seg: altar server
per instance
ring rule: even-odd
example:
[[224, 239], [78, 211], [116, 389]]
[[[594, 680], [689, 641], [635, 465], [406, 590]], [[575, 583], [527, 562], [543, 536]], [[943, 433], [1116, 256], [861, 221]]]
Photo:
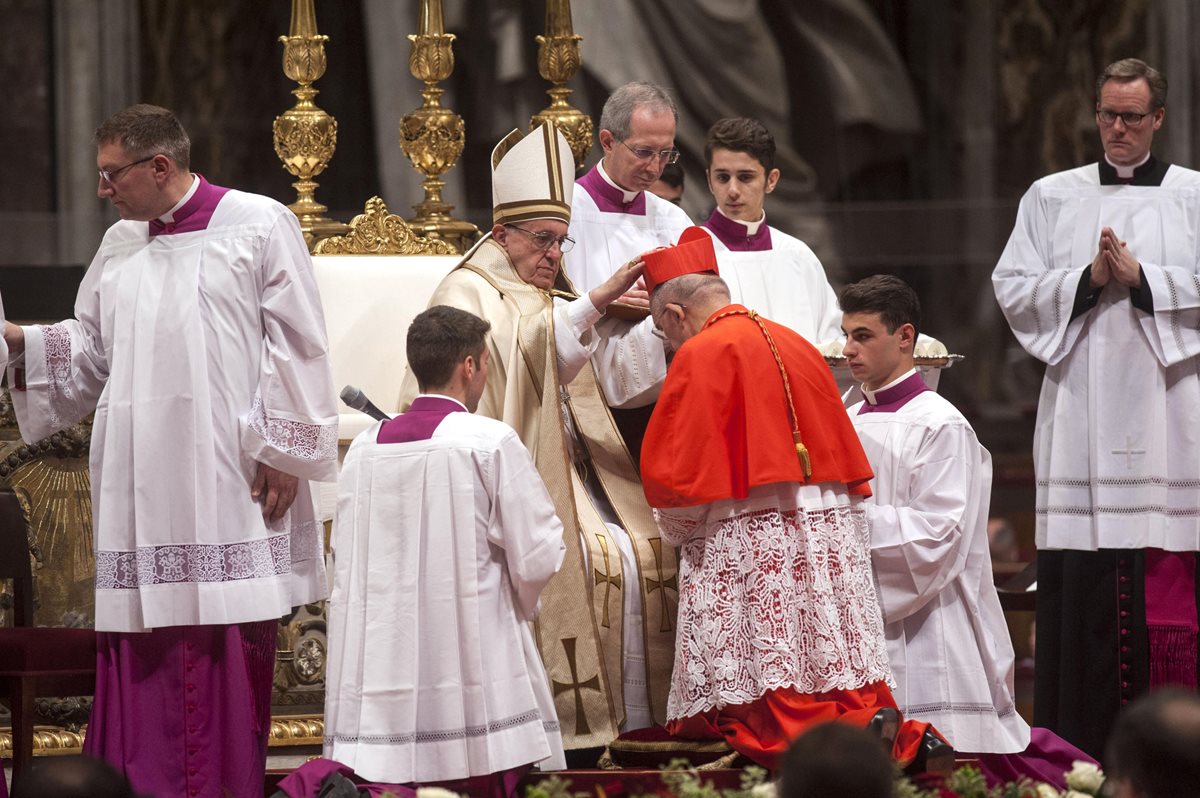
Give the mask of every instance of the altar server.
[[213, 185], [189, 169], [189, 137], [170, 110], [137, 104], [110, 117], [96, 131], [99, 197], [109, 200], [123, 219], [110, 227], [77, 292], [75, 318], [53, 325], [5, 326], [12, 399], [23, 439], [32, 443], [95, 412], [90, 455], [96, 572], [97, 687], [84, 751], [106, 759], [127, 776], [139, 793], [180, 796], [262, 795], [278, 620], [296, 606], [325, 596], [322, 538], [309, 481], [336, 479], [336, 409], [322, 311], [305, 242], [294, 214], [275, 200]]
[[421, 390], [404, 414], [362, 432], [352, 444], [343, 465], [333, 534], [334, 584], [329, 603], [329, 656], [326, 681], [325, 754], [373, 782], [410, 785], [474, 778], [470, 794], [512, 794], [517, 780], [534, 763], [556, 770], [565, 767], [561, 735], [549, 683], [530, 628], [538, 613], [540, 593], [564, 561], [563, 527], [529, 453], [511, 426], [476, 414], [492, 365], [486, 339], [490, 324], [465, 311], [439, 304], [416, 316], [407, 335], [407, 357]]
[[1164, 162], [1151, 153], [1152, 139], [1164, 122], [1167, 85], [1164, 75], [1136, 58], [1110, 64], [1097, 79], [1094, 114], [1105, 156], [1099, 162], [1038, 179], [1021, 200], [1014, 229], [992, 276], [996, 295], [1017, 339], [1028, 352], [1047, 364], [1034, 435], [1038, 569], [1035, 725], [1048, 727], [1098, 757], [1118, 710], [1142, 692], [1167, 684], [1198, 687], [1197, 597], [1200, 586], [1200, 440], [1196, 420], [1200, 390], [1200, 173]]
[[733, 300], [787, 326], [815, 345], [841, 338], [838, 300], [815, 253], [803, 242], [768, 224], [764, 208], [765, 196], [773, 192], [781, 176], [775, 164], [775, 143], [772, 134], [758, 121], [746, 118], [727, 118], [719, 121], [709, 129], [705, 150], [708, 187], [718, 205], [702, 226], [713, 236], [718, 263]]

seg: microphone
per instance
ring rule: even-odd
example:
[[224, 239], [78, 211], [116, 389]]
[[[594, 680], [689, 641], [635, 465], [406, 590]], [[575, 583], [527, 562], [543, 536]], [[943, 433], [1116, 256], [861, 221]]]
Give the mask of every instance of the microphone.
[[374, 419], [380, 421], [388, 421], [392, 419], [372, 403], [360, 389], [351, 385], [345, 385], [340, 394], [340, 399], [349, 407], [364, 413]]

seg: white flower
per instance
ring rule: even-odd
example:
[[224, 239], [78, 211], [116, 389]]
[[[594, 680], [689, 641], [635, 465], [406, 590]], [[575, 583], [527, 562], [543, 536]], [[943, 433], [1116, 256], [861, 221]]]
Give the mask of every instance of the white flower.
[[463, 798], [459, 794], [442, 788], [434, 787], [422, 787], [417, 789], [416, 794], [417, 798]]
[[1043, 783], [1038, 783], [1035, 788], [1036, 792], [1036, 798], [1060, 798], [1060, 794], [1058, 790], [1049, 784]]
[[778, 794], [777, 787], [777, 783], [773, 782], [764, 782], [753, 787], [750, 791], [750, 798], [777, 798]]
[[1093, 794], [1081, 792], [1071, 789], [1062, 794], [1062, 798], [1092, 798]]
[[1077, 791], [1086, 795], [1097, 795], [1105, 780], [1104, 774], [1096, 764], [1076, 760], [1073, 764], [1072, 770], [1066, 774], [1065, 778], [1067, 786], [1072, 791]]

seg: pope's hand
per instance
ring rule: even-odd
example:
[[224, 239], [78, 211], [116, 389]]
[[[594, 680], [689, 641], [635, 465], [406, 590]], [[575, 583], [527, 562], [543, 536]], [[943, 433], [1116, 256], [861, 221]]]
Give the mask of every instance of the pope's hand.
[[621, 265], [604, 283], [589, 291], [589, 297], [597, 310], [603, 311], [614, 301], [619, 299], [629, 304], [644, 308], [649, 308], [649, 299], [643, 283], [638, 289], [634, 287], [639, 283], [645, 264], [638, 258]]

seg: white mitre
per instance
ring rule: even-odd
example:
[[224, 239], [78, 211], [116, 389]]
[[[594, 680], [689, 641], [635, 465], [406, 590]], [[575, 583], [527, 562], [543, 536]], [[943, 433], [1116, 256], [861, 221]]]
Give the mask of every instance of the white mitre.
[[[569, 224], [575, 167], [573, 156], [565, 137], [553, 124], [545, 123], [526, 135], [516, 128], [504, 137], [493, 149], [491, 161], [492, 169], [493, 225], [504, 225], [539, 219], [555, 219]], [[460, 262], [467, 262], [484, 242], [493, 238], [490, 229], [464, 255]]]
[[571, 150], [563, 134], [554, 126], [547, 123], [536, 128], [527, 135], [515, 129], [497, 144], [492, 154], [493, 223], [503, 225], [538, 219], [557, 219], [569, 224], [575, 167]]

